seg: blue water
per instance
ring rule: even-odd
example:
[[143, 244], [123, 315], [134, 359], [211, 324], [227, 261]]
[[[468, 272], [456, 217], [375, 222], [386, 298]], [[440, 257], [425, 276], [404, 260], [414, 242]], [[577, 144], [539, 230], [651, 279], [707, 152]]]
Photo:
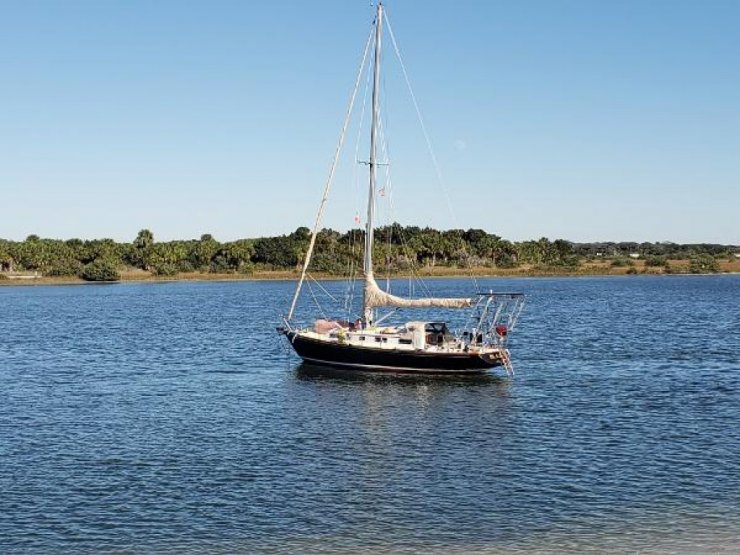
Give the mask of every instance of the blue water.
[[[512, 381], [500, 374], [479, 378], [415, 378], [329, 374], [302, 366], [273, 330], [293, 291], [293, 283], [271, 282], [124, 284], [96, 286], [0, 287], [0, 553], [251, 553], [256, 552], [453, 553], [582, 552], [740, 552], [740, 276], [637, 277], [483, 280], [480, 287], [524, 291], [529, 300], [510, 345], [517, 373]], [[465, 294], [471, 283], [465, 280], [441, 280], [428, 283], [445, 294]]]

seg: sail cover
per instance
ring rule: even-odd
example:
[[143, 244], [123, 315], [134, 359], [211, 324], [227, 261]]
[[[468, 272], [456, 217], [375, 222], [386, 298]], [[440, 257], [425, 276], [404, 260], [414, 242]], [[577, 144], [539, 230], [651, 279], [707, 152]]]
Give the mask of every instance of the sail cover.
[[364, 302], [365, 308], [388, 307], [414, 307], [418, 308], [429, 307], [452, 308], [466, 308], [473, 305], [475, 299], [465, 298], [431, 298], [409, 299], [404, 298], [393, 295], [384, 291], [379, 287], [372, 274], [365, 276]]

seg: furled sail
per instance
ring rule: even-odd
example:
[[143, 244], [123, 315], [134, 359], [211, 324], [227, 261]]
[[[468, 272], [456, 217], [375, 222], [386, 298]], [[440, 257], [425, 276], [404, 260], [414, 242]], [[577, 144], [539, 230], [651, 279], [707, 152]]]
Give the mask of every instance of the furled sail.
[[366, 309], [381, 307], [413, 307], [418, 308], [429, 307], [452, 308], [466, 308], [473, 305], [474, 299], [466, 298], [431, 298], [409, 299], [404, 298], [393, 295], [384, 291], [379, 287], [372, 274], [365, 276], [364, 299], [364, 305]]

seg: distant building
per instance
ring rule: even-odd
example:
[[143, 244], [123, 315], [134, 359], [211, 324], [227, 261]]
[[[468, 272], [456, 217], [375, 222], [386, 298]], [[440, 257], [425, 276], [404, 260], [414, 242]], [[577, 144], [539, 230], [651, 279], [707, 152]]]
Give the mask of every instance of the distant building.
[[631, 253], [630, 252], [629, 257], [633, 259], [638, 259], [640, 258], [640, 254], [638, 253]]

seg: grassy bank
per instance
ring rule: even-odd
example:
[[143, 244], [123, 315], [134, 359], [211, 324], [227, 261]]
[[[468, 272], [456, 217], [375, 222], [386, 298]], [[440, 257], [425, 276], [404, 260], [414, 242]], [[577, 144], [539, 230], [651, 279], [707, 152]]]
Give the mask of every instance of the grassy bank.
[[[462, 277], [473, 275], [477, 277], [544, 277], [577, 276], [653, 275], [689, 273], [689, 260], [669, 260], [669, 272], [666, 267], [647, 266], [643, 260], [633, 260], [629, 266], [614, 266], [610, 260], [586, 261], [576, 268], [560, 267], [543, 267], [525, 264], [515, 268], [496, 268], [488, 267], [460, 268], [441, 266], [427, 266], [417, 270], [416, 275], [429, 278]], [[159, 276], [143, 270], [129, 269], [121, 272], [121, 282], [207, 281], [294, 280], [299, 277], [299, 270], [262, 270], [245, 273], [181, 272], [171, 276]], [[62, 285], [91, 283], [80, 278], [67, 276], [57, 277], [24, 275], [14, 276], [13, 280], [0, 273], [0, 286]], [[726, 260], [719, 263], [720, 271], [724, 273], [740, 273], [740, 258], [732, 261]], [[314, 279], [342, 279], [342, 277], [330, 274], [312, 273]], [[400, 278], [408, 277], [408, 274], [399, 273], [392, 276]]]

